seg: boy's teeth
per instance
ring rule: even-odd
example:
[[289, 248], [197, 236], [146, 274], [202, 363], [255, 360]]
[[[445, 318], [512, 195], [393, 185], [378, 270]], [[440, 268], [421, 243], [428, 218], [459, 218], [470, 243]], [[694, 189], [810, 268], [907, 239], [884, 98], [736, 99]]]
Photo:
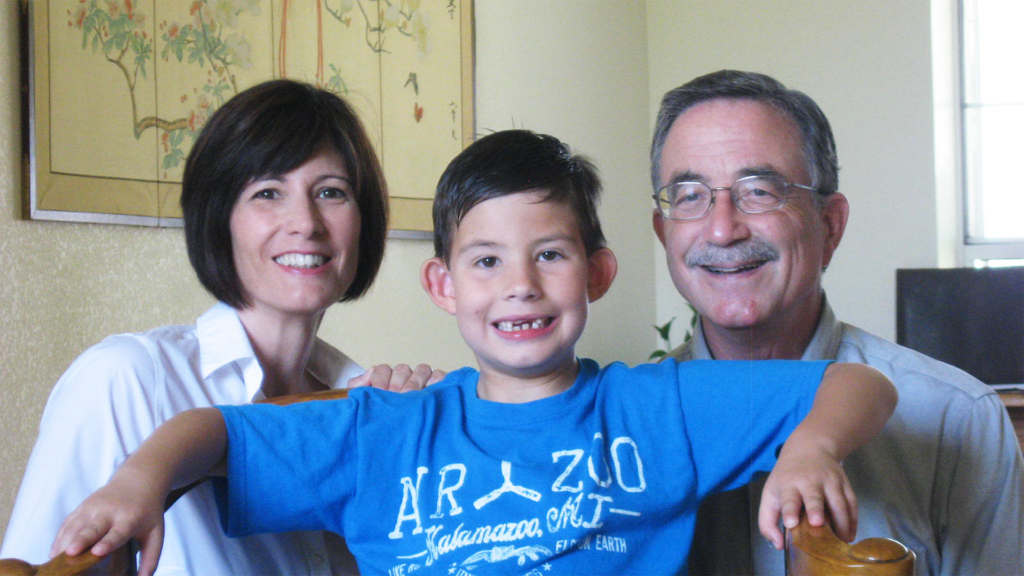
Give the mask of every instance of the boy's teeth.
[[531, 321], [504, 321], [498, 322], [497, 326], [500, 331], [508, 332], [525, 330], [530, 329], [539, 329], [544, 327], [549, 324], [549, 319], [545, 318], [541, 318]]
[[303, 254], [289, 253], [274, 258], [275, 262], [287, 267], [298, 268], [302, 268], [306, 269], [319, 267], [326, 263], [327, 259], [321, 255]]

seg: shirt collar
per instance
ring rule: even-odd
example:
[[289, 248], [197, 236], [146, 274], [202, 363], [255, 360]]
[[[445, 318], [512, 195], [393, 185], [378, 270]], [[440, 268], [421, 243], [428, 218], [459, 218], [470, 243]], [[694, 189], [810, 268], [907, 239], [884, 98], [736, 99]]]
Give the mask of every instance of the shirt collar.
[[236, 310], [224, 303], [219, 302], [198, 318], [196, 331], [199, 343], [201, 376], [205, 381], [218, 371], [236, 365], [244, 383], [247, 397], [255, 400], [258, 394], [262, 395], [261, 390], [263, 374], [250, 342]]
[[339, 375], [352, 368], [352, 362], [344, 355], [338, 352], [319, 338], [315, 338], [311, 355], [307, 367], [307, 372], [322, 384], [329, 388], [336, 388], [339, 384]]
[[837, 320], [834, 312], [824, 294], [822, 304], [822, 310], [818, 325], [812, 338], [800, 359], [805, 360], [834, 360], [837, 356], [843, 333], [842, 326]]
[[[833, 311], [825, 295], [823, 295], [822, 304], [822, 310], [816, 330], [810, 342], [802, 355], [801, 360], [835, 359], [842, 339], [842, 326], [837, 320]], [[691, 339], [671, 352], [669, 356], [681, 361], [685, 361], [698, 359], [707, 360], [714, 359], [707, 344], [702, 326], [702, 322], [698, 321], [695, 325]]]

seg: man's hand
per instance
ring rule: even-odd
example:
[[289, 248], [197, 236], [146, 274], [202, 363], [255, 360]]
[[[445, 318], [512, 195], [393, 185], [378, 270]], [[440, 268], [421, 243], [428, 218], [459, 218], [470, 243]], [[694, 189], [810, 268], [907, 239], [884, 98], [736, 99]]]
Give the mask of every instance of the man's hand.
[[780, 516], [785, 528], [793, 528], [798, 525], [802, 508], [806, 510], [808, 521], [812, 526], [822, 526], [830, 517], [835, 535], [847, 542], [851, 542], [856, 535], [857, 523], [857, 505], [855, 495], [848, 479], [836, 458], [827, 450], [818, 446], [795, 448], [787, 444], [783, 449], [778, 461], [765, 484], [759, 514], [759, 525], [761, 533], [780, 551], [784, 545], [784, 536], [778, 527]]
[[400, 364], [393, 367], [386, 365], [377, 365], [372, 367], [363, 374], [350, 380], [348, 384], [349, 388], [368, 386], [398, 392], [403, 392], [419, 390], [444, 378], [447, 372], [439, 370], [433, 370], [429, 365], [421, 364], [414, 369], [405, 364]]

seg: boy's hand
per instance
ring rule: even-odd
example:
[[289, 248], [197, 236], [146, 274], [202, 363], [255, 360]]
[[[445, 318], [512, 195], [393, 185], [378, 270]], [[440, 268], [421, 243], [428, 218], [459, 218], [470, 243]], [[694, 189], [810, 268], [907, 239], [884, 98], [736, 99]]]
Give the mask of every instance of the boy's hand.
[[819, 446], [795, 448], [788, 445], [783, 448], [778, 461], [765, 483], [759, 514], [760, 533], [780, 551], [784, 545], [784, 536], [778, 527], [780, 516], [786, 529], [796, 527], [800, 519], [801, 509], [805, 509], [811, 526], [822, 526], [830, 516], [833, 529], [837, 536], [849, 543], [856, 536], [857, 520], [856, 498], [849, 481], [836, 458], [827, 450]]
[[377, 365], [372, 367], [363, 374], [350, 380], [347, 384], [349, 388], [368, 386], [398, 392], [404, 392], [418, 390], [439, 381], [445, 377], [446, 372], [439, 370], [433, 370], [429, 365], [421, 364], [414, 369], [405, 364], [400, 364], [393, 367], [386, 365]]
[[165, 495], [152, 488], [152, 483], [138, 480], [132, 481], [132, 472], [123, 468], [108, 483], [90, 496], [64, 520], [50, 549], [51, 558], [62, 552], [70, 556], [75, 556], [89, 550], [98, 557], [111, 553], [134, 537], [138, 542], [142, 553], [138, 574], [142, 576], [148, 576], [154, 573], [161, 552], [164, 530], [163, 516]]

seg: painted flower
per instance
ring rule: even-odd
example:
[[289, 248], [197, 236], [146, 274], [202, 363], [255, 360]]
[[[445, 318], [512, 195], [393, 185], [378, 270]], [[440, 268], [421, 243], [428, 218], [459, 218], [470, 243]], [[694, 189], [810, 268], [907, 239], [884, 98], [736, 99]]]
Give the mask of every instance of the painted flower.
[[398, 7], [390, 4], [384, 12], [382, 19], [383, 19], [384, 27], [387, 28], [397, 27], [399, 25], [401, 18], [401, 13]]
[[428, 55], [430, 50], [429, 37], [429, 21], [428, 23], [429, 14], [425, 14], [421, 12], [416, 12], [411, 21], [411, 35], [417, 46], [418, 51], [421, 56]]
[[227, 51], [231, 58], [231, 63], [238, 66], [244, 70], [249, 70], [253, 67], [252, 54], [252, 49], [245, 37], [232, 34], [225, 39], [224, 44]]
[[214, 20], [223, 27], [236, 27], [238, 24], [239, 5], [246, 0], [213, 0], [210, 5], [211, 10]]
[[79, 4], [76, 9], [74, 14], [72, 18], [72, 24], [77, 28], [82, 30], [84, 23], [87, 14], [86, 8], [84, 4]]

